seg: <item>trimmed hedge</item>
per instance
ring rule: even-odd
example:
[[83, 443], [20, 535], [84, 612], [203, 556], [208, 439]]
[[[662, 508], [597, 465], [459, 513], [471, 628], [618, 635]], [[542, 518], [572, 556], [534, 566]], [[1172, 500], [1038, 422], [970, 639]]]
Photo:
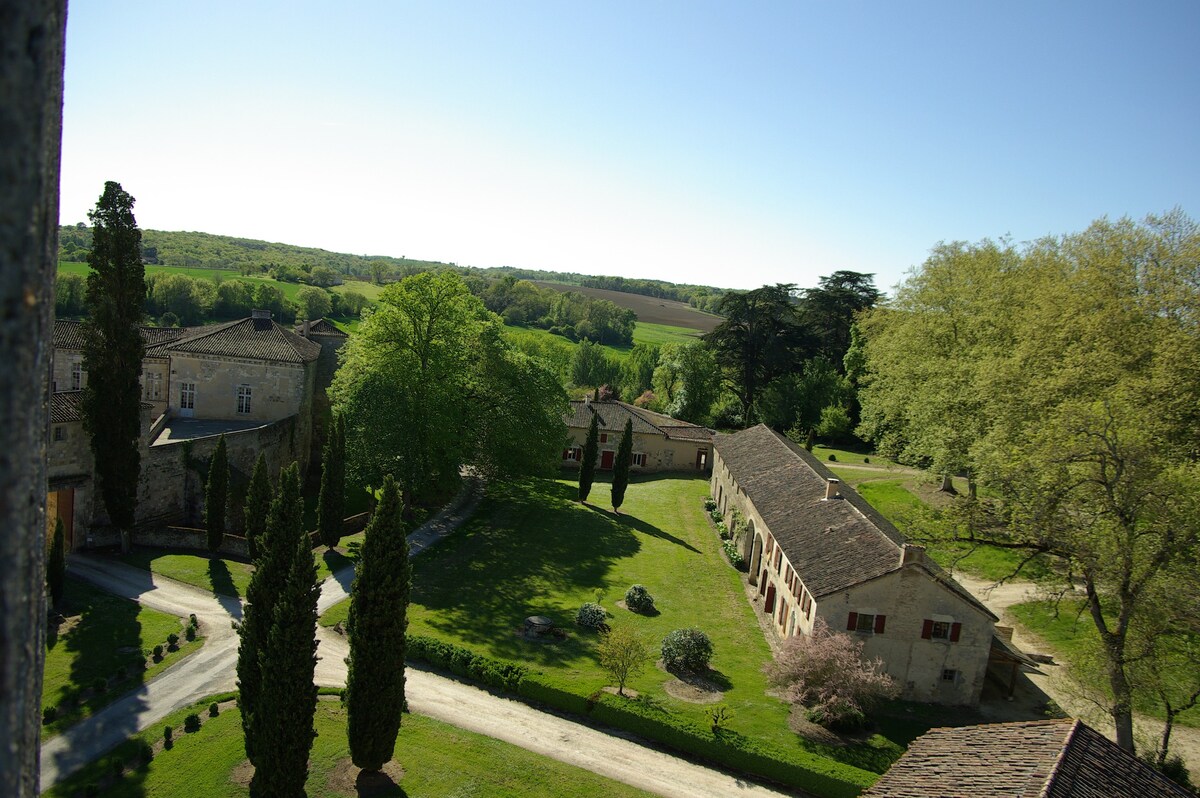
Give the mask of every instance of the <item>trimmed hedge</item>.
[[601, 693], [586, 697], [554, 684], [539, 673], [531, 673], [526, 667], [480, 655], [459, 646], [424, 636], [408, 636], [407, 658], [444, 668], [454, 673], [569, 713], [587, 717], [724, 766], [828, 798], [848, 798], [859, 795], [878, 778], [876, 774], [817, 755], [803, 752], [784, 753], [728, 729], [714, 732], [642, 702]]

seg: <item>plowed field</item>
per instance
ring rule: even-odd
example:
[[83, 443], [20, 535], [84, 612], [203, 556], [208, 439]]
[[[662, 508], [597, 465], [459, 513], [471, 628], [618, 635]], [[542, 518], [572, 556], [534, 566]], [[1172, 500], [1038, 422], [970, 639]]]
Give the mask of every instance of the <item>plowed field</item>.
[[594, 298], [608, 300], [621, 307], [632, 309], [636, 313], [640, 322], [687, 328], [708, 332], [712, 330], [722, 321], [721, 317], [699, 311], [682, 302], [617, 291], [546, 282], [537, 282], [539, 286], [562, 292], [574, 291]]

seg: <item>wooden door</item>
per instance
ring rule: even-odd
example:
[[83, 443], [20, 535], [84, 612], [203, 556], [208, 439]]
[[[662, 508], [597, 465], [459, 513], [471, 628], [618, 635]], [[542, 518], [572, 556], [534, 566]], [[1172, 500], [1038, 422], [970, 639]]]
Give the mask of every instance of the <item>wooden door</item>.
[[611, 450], [606, 450], [601, 453], [601, 461], [600, 468], [603, 470], [610, 470], [613, 468], [615, 456], [615, 452]]

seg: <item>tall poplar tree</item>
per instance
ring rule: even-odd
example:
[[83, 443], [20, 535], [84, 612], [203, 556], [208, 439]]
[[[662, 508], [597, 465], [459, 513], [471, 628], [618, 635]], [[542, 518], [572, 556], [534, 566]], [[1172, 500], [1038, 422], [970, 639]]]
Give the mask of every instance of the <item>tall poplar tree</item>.
[[614, 470], [611, 491], [612, 506], [615, 511], [619, 509], [623, 502], [628, 483], [630, 466], [632, 459], [632, 449], [633, 435], [632, 418], [626, 420], [623, 436], [619, 444], [614, 465]]
[[330, 425], [329, 435], [324, 448], [318, 508], [318, 528], [321, 542], [331, 549], [335, 548], [340, 540], [345, 511], [345, 425], [343, 419], [339, 414]]
[[598, 454], [599, 439], [598, 424], [598, 418], [594, 410], [582, 454], [579, 477], [579, 502], [586, 502], [594, 480], [596, 458]]
[[241, 712], [246, 751], [252, 765], [259, 766], [259, 746], [263, 739], [273, 734], [277, 720], [260, 713], [259, 699], [263, 688], [263, 653], [267, 651], [277, 603], [287, 582], [298, 530], [303, 530], [303, 512], [298, 465], [294, 463], [281, 472], [277, 494], [271, 504], [268, 521], [259, 540], [259, 553], [247, 591], [247, 603], [241, 625], [237, 672], [239, 693], [238, 704]]
[[213, 455], [210, 462], [205, 494], [205, 526], [207, 533], [207, 547], [212, 552], [217, 552], [221, 547], [226, 527], [228, 496], [228, 488], [230, 476], [225, 438], [223, 433], [219, 438]]
[[[274, 603], [265, 647], [257, 652], [260, 678], [253, 728], [255, 734], [253, 763], [255, 772], [250, 784], [251, 798], [304, 798], [309, 756], [316, 732], [313, 724], [318, 691], [315, 684], [317, 603], [320, 592], [308, 534], [304, 529], [300, 515], [287, 515], [288, 524], [272, 529], [271, 545], [280, 551], [282, 585]], [[288, 482], [299, 488], [298, 471], [294, 465], [286, 472]]]
[[144, 348], [139, 328], [146, 291], [141, 253], [141, 234], [132, 211], [134, 200], [117, 182], [108, 181], [95, 209], [87, 214], [93, 226], [93, 244], [87, 260], [91, 269], [87, 279], [86, 298], [90, 316], [83, 324], [83, 366], [88, 375], [81, 402], [83, 426], [90, 436], [102, 501], [111, 523], [121, 531], [123, 548], [128, 546], [128, 533], [134, 523], [140, 467], [140, 378]]
[[259, 543], [262, 539], [269, 514], [271, 504], [270, 485], [264, 453], [260, 452], [252, 472], [244, 503], [243, 515], [248, 553], [253, 560], [259, 556]]
[[393, 757], [405, 696], [405, 661], [407, 614], [411, 585], [411, 569], [398, 488], [389, 474], [385, 479], [380, 501], [367, 528], [350, 607], [347, 625], [350, 643], [349, 669], [344, 697], [347, 708], [349, 745], [354, 764], [366, 771], [378, 771]]

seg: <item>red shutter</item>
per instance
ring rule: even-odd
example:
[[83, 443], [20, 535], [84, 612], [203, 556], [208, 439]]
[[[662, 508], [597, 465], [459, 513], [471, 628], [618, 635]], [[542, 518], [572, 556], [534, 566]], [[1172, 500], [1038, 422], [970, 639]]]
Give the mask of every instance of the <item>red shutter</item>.
[[562, 455], [562, 459], [566, 460], [570, 458], [569, 457], [571, 450], [569, 449], [564, 449]]
[[885, 623], [886, 615], [875, 615], [875, 625], [874, 630], [875, 634], [883, 634], [885, 630]]
[[954, 622], [951, 626], [950, 635], [950, 642], [958, 642], [960, 638], [962, 624], [958, 622]]
[[850, 612], [848, 617], [847, 630], [850, 631], [855, 631], [857, 626], [857, 612]]
[[923, 622], [921, 637], [927, 640], [932, 639], [933, 621], [930, 619], [925, 619]]

